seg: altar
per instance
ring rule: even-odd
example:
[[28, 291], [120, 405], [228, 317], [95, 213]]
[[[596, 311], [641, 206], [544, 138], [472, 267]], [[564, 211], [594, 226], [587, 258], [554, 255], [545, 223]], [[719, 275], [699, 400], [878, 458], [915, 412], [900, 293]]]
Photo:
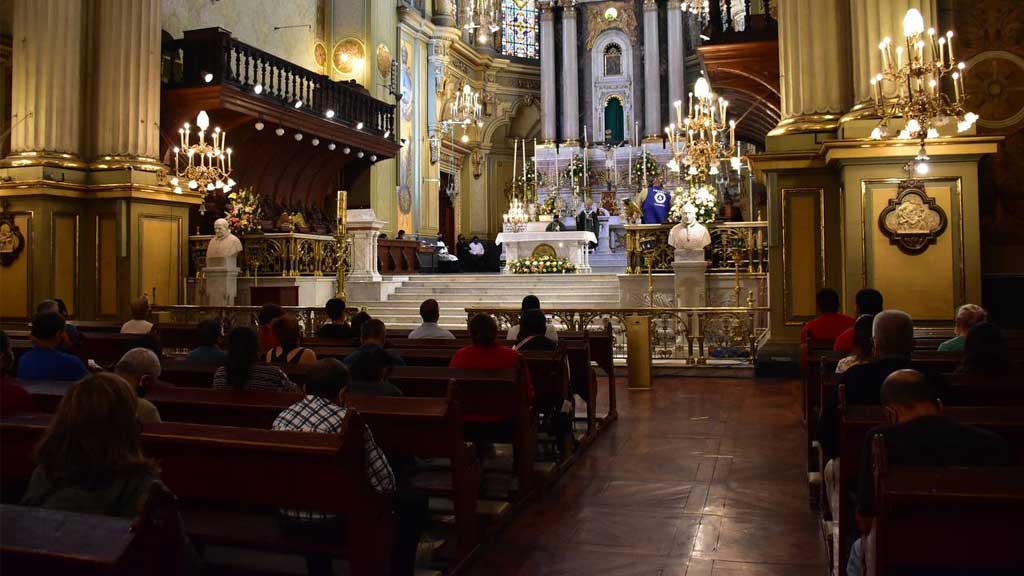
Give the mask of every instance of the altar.
[[[558, 257], [568, 259], [576, 268], [578, 273], [590, 273], [591, 269], [588, 249], [588, 243], [597, 243], [597, 238], [592, 232], [576, 231], [552, 232], [527, 232], [505, 232], [498, 234], [495, 240], [496, 244], [502, 246], [506, 262], [534, 256], [538, 252], [550, 254], [552, 252]], [[507, 265], [503, 272], [508, 273]]]

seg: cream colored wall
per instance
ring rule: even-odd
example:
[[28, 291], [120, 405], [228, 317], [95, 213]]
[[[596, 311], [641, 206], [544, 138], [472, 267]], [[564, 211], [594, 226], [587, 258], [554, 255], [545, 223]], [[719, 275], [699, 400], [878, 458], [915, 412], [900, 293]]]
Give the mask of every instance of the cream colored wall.
[[[364, 23], [364, 38], [370, 40], [365, 44], [369, 59], [374, 60], [377, 46], [382, 43], [387, 46], [393, 58], [398, 58], [397, 5], [396, 0], [363, 0], [362, 8], [367, 16]], [[392, 236], [396, 233], [397, 201], [396, 190], [398, 166], [398, 160], [379, 161], [371, 170], [370, 185], [371, 205], [378, 219], [386, 221], [384, 231]], [[375, 64], [366, 67], [367, 73], [371, 74], [372, 81], [363, 84], [375, 98], [394, 104], [395, 100], [388, 92], [384, 78], [378, 73]], [[342, 20], [344, 11], [336, 13], [335, 22]]]
[[[239, 40], [311, 70], [317, 70], [313, 52], [317, 0], [222, 0], [215, 2], [208, 0], [161, 0], [161, 27], [176, 38], [181, 38], [183, 31], [217, 26], [229, 31]], [[275, 31], [274, 26], [288, 26], [309, 24], [310, 28], [291, 28]], [[390, 3], [380, 0], [372, 0], [383, 4]]]

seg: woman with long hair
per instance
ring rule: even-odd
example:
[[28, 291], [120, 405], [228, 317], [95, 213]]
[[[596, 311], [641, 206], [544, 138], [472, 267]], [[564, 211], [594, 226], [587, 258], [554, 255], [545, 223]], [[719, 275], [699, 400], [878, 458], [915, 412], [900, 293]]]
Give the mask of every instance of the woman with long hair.
[[869, 362], [873, 356], [873, 351], [872, 328], [874, 316], [867, 314], [863, 314], [856, 319], [853, 327], [854, 331], [854, 339], [853, 348], [848, 356], [841, 359], [837, 365], [836, 374], [843, 374], [849, 367]]
[[277, 366], [259, 364], [259, 338], [253, 330], [247, 327], [236, 327], [228, 334], [228, 355], [224, 366], [219, 367], [214, 375], [213, 388], [226, 390], [297, 391], [296, 387]]
[[316, 362], [317, 358], [316, 353], [311, 349], [302, 347], [300, 343], [301, 337], [301, 331], [297, 319], [292, 315], [288, 314], [279, 317], [272, 322], [271, 328], [279, 344], [266, 352], [266, 362], [284, 367], [290, 365], [311, 364]]

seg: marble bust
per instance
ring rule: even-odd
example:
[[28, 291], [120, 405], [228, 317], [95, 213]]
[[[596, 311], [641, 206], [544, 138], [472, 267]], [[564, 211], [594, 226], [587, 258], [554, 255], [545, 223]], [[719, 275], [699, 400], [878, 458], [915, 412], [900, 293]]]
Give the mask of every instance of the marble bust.
[[672, 228], [669, 234], [669, 242], [675, 249], [676, 260], [703, 260], [703, 249], [711, 243], [710, 235], [706, 227], [698, 222], [696, 216], [697, 209], [693, 204], [688, 202], [683, 206], [683, 218], [681, 222]]
[[237, 254], [243, 250], [240, 240], [230, 232], [228, 221], [222, 218], [215, 221], [214, 226], [215, 237], [211, 239], [208, 245], [206, 255], [206, 267], [237, 268], [236, 262]]

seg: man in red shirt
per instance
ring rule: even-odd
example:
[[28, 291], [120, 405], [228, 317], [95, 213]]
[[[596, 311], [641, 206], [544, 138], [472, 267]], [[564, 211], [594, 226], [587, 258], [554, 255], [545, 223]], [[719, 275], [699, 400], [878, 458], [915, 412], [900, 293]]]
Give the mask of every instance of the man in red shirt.
[[[855, 298], [856, 304], [856, 313], [855, 317], [862, 315], [868, 315], [873, 317], [883, 310], [883, 297], [881, 293], [874, 289], [866, 288], [858, 291]], [[853, 352], [854, 342], [854, 328], [851, 326], [836, 337], [833, 350], [838, 352], [849, 353]]]
[[840, 303], [840, 297], [834, 289], [824, 288], [819, 291], [816, 296], [816, 304], [818, 312], [818, 316], [804, 325], [801, 331], [801, 365], [803, 369], [807, 367], [808, 349], [809, 344], [812, 340], [823, 341], [833, 341], [843, 332], [854, 325], [854, 318], [844, 314], [839, 313]]
[[[520, 364], [520, 354], [511, 348], [496, 344], [497, 325], [494, 319], [488, 314], [478, 314], [470, 320], [469, 328], [472, 344], [460, 349], [455, 353], [450, 362], [450, 368], [473, 369], [517, 369]], [[528, 370], [524, 370], [522, 377], [524, 382], [528, 388], [531, 401], [533, 397], [533, 389]]]

